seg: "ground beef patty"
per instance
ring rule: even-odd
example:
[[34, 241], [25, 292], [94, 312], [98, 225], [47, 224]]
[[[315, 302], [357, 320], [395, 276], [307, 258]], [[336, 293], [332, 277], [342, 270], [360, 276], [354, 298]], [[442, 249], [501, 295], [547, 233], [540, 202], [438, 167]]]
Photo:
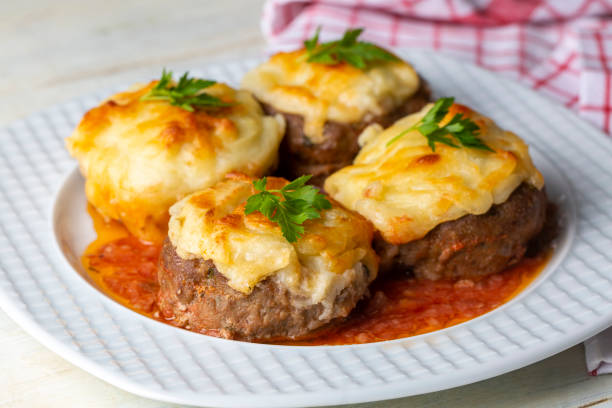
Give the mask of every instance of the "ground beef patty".
[[303, 128], [304, 122], [302, 116], [283, 112], [281, 108], [274, 107], [268, 104], [262, 103], [265, 112], [269, 115], [280, 113], [286, 118], [286, 131], [279, 152], [279, 166], [277, 174], [288, 179], [293, 179], [305, 174], [314, 175], [309, 183], [321, 187], [326, 177], [336, 171], [350, 164], [359, 151], [358, 137], [364, 128], [371, 124], [377, 123], [384, 127], [388, 127], [397, 120], [411, 113], [417, 112], [425, 106], [430, 98], [430, 90], [427, 84], [421, 78], [421, 85], [418, 91], [397, 108], [384, 115], [369, 118], [360, 122], [347, 124], [331, 121], [326, 122], [323, 131], [324, 142], [315, 144], [311, 142], [309, 138], [304, 135]]
[[163, 317], [172, 318], [178, 325], [187, 327], [191, 330], [210, 333], [215, 332], [223, 337], [232, 339], [269, 341], [274, 340], [299, 338], [336, 320], [346, 317], [366, 293], [369, 280], [367, 268], [362, 266], [360, 277], [338, 294], [330, 311], [325, 311], [325, 307], [322, 303], [310, 304], [305, 299], [295, 295], [277, 283], [272, 277], [259, 283], [250, 294], [246, 295], [229, 287], [226, 279], [216, 268], [212, 261], [200, 259], [186, 260], [179, 257], [172, 243], [166, 238], [162, 251], [158, 273], [158, 279], [160, 286], [158, 301]]
[[432, 279], [475, 279], [501, 271], [521, 260], [527, 249], [529, 241], [541, 231], [546, 218], [547, 197], [544, 191], [525, 184], [521, 184], [504, 203], [492, 206], [487, 213], [480, 215], [467, 215], [456, 220], [443, 223], [432, 230], [422, 239], [399, 245], [393, 245], [386, 242], [379, 236], [374, 239], [374, 248], [380, 258], [380, 271], [412, 271], [417, 278]]

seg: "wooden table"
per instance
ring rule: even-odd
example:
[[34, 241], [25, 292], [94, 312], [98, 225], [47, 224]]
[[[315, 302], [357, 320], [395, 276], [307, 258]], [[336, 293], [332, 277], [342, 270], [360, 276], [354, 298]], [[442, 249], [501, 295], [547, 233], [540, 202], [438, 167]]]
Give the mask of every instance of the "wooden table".
[[[164, 66], [179, 72], [237, 56], [255, 56], [263, 53], [264, 45], [258, 26], [262, 0], [207, 0], [144, 0], [140, 1], [108, 0], [97, 2], [70, 0], [4, 0], [0, 19], [0, 126], [42, 108], [115, 84], [141, 81], [156, 77]], [[583, 347], [579, 345], [541, 362], [499, 377], [451, 390], [385, 402], [359, 405], [363, 407], [584, 407], [612, 407], [612, 376], [588, 377], [584, 363]], [[43, 347], [25, 333], [0, 310], [0, 407], [160, 407], [169, 405], [134, 396], [112, 386], [73, 366]]]

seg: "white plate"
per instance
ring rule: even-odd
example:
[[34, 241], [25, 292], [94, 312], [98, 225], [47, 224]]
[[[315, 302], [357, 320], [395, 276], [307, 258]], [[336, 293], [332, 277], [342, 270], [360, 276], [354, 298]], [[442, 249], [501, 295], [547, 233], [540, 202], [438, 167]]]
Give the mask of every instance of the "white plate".
[[[534, 159], [546, 178], [548, 194], [560, 207], [565, 223], [555, 255], [541, 276], [516, 299], [490, 313], [466, 323], [440, 331], [400, 340], [354, 346], [300, 347], [260, 345], [213, 338], [185, 331], [145, 318], [121, 306], [101, 294], [70, 266], [80, 269], [78, 256], [93, 236], [90, 219], [86, 216], [82, 180], [65, 150], [62, 139], [70, 134], [83, 112], [114, 90], [53, 107], [13, 124], [0, 132], [0, 306], [34, 337], [72, 363], [125, 390], [154, 399], [195, 405], [281, 407], [363, 402], [429, 392], [471, 383], [521, 367], [566, 349], [612, 324], [612, 146], [605, 136], [567, 110], [510, 81], [480, 69], [433, 54], [413, 52], [405, 55], [431, 84], [437, 96], [450, 95], [494, 118], [499, 124], [523, 136], [532, 147]], [[258, 61], [244, 61], [205, 68], [199, 74], [237, 85], [242, 74]], [[57, 205], [50, 211], [57, 188]]]

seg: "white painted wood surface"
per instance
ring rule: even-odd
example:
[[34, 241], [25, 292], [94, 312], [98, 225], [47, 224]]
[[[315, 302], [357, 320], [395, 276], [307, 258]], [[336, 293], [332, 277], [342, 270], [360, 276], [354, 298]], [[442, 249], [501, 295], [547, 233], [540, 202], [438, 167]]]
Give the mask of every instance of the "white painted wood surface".
[[[73, 0], [2, 0], [0, 19], [0, 126], [49, 105], [92, 92], [103, 86], [140, 81], [157, 76], [163, 66], [179, 71], [238, 56], [254, 56], [263, 53], [264, 44], [258, 28], [263, 0], [108, 0], [97, 2]], [[361, 407], [573, 407], [612, 407], [612, 376], [591, 377], [586, 374], [582, 346], [579, 345], [539, 363], [496, 378], [451, 390], [390, 401], [357, 405]], [[113, 407], [130, 408], [165, 407], [170, 405], [134, 396], [112, 386], [73, 366], [46, 349], [25, 333], [0, 310], [0, 407]]]

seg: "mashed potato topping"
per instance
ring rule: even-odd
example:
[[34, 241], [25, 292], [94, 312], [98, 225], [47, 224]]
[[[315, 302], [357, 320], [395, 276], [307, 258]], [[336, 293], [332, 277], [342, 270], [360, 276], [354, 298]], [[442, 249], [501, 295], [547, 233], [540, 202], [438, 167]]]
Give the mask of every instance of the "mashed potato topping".
[[314, 143], [321, 143], [323, 139], [323, 126], [327, 120], [345, 123], [359, 122], [369, 117], [381, 115], [394, 109], [418, 90], [420, 84], [419, 77], [411, 65], [402, 61], [391, 61], [376, 63], [364, 71], [345, 63], [334, 65], [326, 65], [315, 63], [307, 63], [305, 49], [297, 51], [277, 54], [245, 75], [242, 86], [253, 93], [260, 100], [271, 105], [280, 111], [300, 115], [304, 118], [304, 132]]
[[[303, 295], [309, 303], [332, 302], [343, 288], [347, 287], [365, 267], [371, 281], [378, 274], [376, 257], [371, 247], [372, 227], [364, 218], [333, 203], [332, 209], [321, 211], [321, 218], [304, 222], [305, 233], [296, 243], [290, 243], [284, 238], [278, 225], [258, 212], [244, 215], [245, 202], [255, 191], [251, 178], [240, 174], [230, 174], [227, 179], [207, 189], [191, 194], [170, 208], [169, 237], [179, 256], [184, 259], [211, 259], [220, 273], [228, 279], [228, 285], [234, 289], [245, 294], [250, 293], [258, 282], [271, 276], [294, 293]], [[271, 177], [268, 181], [267, 189], [278, 189], [288, 183], [283, 179]]]
[[276, 164], [278, 147], [284, 132], [283, 118], [264, 116], [260, 106], [248, 92], [235, 90], [223, 84], [216, 84], [205, 91], [235, 105], [231, 107], [211, 110], [198, 109], [193, 113], [161, 101], [143, 101], [139, 100], [156, 84], [155, 80], [148, 85], [115, 95], [86, 113], [76, 130], [66, 141], [69, 152], [79, 161], [80, 169], [86, 180], [86, 194], [89, 201], [103, 216], [121, 221], [131, 233], [142, 239], [160, 243], [166, 235], [169, 207], [185, 195], [214, 184], [230, 171], [239, 171], [258, 177]]
[[325, 182], [325, 190], [335, 199], [348, 208], [365, 216], [380, 232], [385, 240], [393, 244], [401, 244], [421, 238], [439, 224], [456, 219], [468, 214], [482, 214], [488, 211], [492, 205], [504, 202], [521, 183], [526, 182], [539, 189], [545, 185], [542, 176], [532, 163], [526, 144], [514, 133], [500, 129], [492, 120], [459, 104], [454, 104], [443, 121], [448, 121], [457, 113], [462, 113], [480, 126], [480, 138], [496, 153], [470, 148], [454, 148], [437, 142], [435, 153], [428, 147], [426, 138], [416, 130], [411, 131], [387, 147], [390, 140], [420, 120], [432, 108], [430, 104], [417, 113], [407, 116], [384, 131], [379, 125], [368, 126], [360, 136], [360, 143], [363, 147], [353, 164], [331, 175]]

